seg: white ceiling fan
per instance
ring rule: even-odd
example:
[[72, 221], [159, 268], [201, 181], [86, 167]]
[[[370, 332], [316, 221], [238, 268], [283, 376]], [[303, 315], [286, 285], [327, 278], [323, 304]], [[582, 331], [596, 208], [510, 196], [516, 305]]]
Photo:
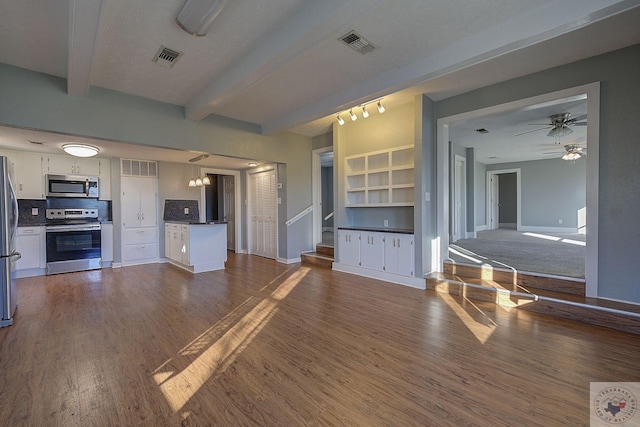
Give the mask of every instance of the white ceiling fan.
[[542, 130], [550, 129], [546, 136], [558, 138], [571, 134], [573, 131], [569, 126], [586, 126], [588, 122], [584, 121], [587, 117], [586, 114], [571, 118], [571, 113], [560, 113], [549, 116], [550, 122], [549, 124], [531, 124], [529, 125], [544, 126], [545, 127], [516, 134], [518, 136]]

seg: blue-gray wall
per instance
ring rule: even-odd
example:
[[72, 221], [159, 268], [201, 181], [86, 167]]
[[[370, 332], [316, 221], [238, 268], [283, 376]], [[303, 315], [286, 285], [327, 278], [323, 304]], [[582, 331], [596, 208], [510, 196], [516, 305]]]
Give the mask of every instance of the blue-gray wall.
[[594, 82], [601, 82], [600, 105], [600, 123], [598, 229], [599, 236], [598, 285], [598, 296], [640, 303], [640, 284], [636, 268], [640, 251], [640, 223], [637, 216], [640, 211], [640, 148], [639, 138], [640, 129], [640, 44], [631, 47], [493, 85], [440, 101], [436, 103], [436, 118], [445, 117]]

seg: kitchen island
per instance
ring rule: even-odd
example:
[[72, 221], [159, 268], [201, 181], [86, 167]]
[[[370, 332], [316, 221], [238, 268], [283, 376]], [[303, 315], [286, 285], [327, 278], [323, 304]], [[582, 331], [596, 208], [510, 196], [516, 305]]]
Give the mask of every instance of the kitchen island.
[[223, 222], [211, 222], [207, 223], [195, 222], [165, 222], [165, 257], [173, 264], [193, 273], [198, 273], [224, 269], [227, 258], [227, 224]]

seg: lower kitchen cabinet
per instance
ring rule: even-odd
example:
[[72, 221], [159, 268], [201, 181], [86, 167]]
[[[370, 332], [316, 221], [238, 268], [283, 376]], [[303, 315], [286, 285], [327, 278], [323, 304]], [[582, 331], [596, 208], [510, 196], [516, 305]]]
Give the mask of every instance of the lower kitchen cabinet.
[[158, 248], [157, 229], [149, 227], [147, 228], [127, 228], [122, 230], [122, 261], [124, 265], [130, 265], [147, 263], [152, 262], [156, 262], [158, 258]]
[[360, 238], [360, 267], [376, 270], [384, 270], [385, 252], [385, 248], [384, 241], [386, 237], [386, 233], [374, 232], [362, 232]]
[[21, 253], [21, 258], [13, 264], [16, 271], [16, 277], [26, 277], [43, 275], [46, 264], [46, 235], [44, 226], [35, 226], [33, 227], [18, 227], [16, 235], [16, 250]]
[[104, 268], [110, 266], [113, 260], [113, 224], [109, 223], [102, 223], [101, 226], [101, 252], [102, 264]]
[[347, 265], [356, 266], [360, 266], [360, 232], [348, 230], [338, 230], [338, 245], [340, 249], [340, 262]]
[[223, 223], [211, 224], [187, 224], [166, 222], [165, 227], [165, 255], [171, 263], [194, 273], [224, 269], [227, 258], [227, 225]]
[[414, 268], [414, 236], [403, 234], [390, 234], [385, 237], [384, 264], [385, 271], [389, 273], [400, 274], [406, 276], [413, 276]]

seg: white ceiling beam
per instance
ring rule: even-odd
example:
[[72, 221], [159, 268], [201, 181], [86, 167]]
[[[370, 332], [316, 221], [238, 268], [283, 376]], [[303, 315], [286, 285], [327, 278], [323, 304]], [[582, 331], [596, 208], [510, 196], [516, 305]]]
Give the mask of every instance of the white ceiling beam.
[[67, 91], [69, 95], [82, 96], [87, 96], [89, 91], [91, 72], [96, 46], [98, 33], [100, 25], [100, 19], [102, 7], [102, 0], [69, 0], [69, 39], [67, 81]]
[[284, 25], [264, 39], [251, 53], [213, 82], [199, 95], [185, 106], [186, 117], [191, 120], [201, 120], [229, 101], [280, 69], [316, 44], [330, 36], [357, 17], [378, 5], [383, 0], [323, 0], [311, 2]]
[[[638, 7], [638, 0], [559, 0], [528, 13], [503, 22], [498, 25], [452, 43], [416, 61], [369, 78], [338, 93], [333, 94], [317, 102], [295, 110], [283, 116], [262, 125], [263, 134], [271, 134], [298, 126], [342, 111], [367, 100], [386, 95], [432, 80], [480, 63], [556, 37], [581, 28], [598, 21]], [[556, 13], [560, 9], [564, 13]]]

